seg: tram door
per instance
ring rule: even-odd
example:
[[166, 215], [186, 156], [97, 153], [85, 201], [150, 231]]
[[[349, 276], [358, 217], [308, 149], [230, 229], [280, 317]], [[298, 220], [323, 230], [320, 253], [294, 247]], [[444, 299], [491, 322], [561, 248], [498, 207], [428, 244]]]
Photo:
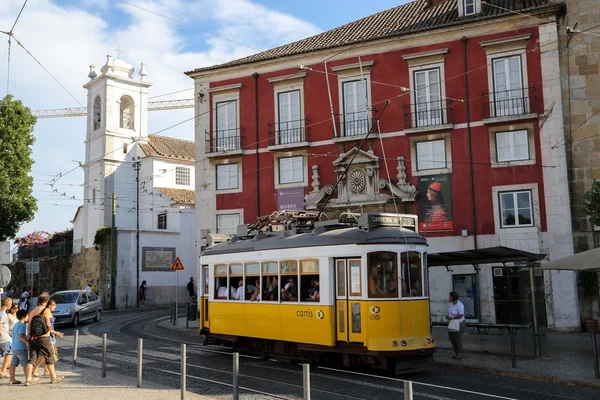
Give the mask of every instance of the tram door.
[[[207, 265], [203, 265], [201, 269], [201, 278], [199, 284], [198, 291], [200, 296], [199, 301], [199, 310], [200, 328], [209, 328], [208, 308], [209, 292], [209, 270]], [[200, 285], [203, 285], [204, 287], [202, 291], [200, 291]]]
[[336, 321], [337, 341], [360, 343], [363, 341], [362, 331], [361, 310], [361, 259], [335, 259], [336, 271]]

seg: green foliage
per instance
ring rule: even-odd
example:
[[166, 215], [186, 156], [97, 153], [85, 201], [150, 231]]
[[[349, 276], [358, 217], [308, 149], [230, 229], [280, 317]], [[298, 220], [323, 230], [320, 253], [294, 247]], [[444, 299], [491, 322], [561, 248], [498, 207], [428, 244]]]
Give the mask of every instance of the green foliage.
[[37, 120], [31, 113], [30, 109], [24, 106], [21, 101], [15, 100], [12, 95], [7, 95], [0, 103], [0, 222], [0, 242], [15, 236], [22, 224], [32, 220], [37, 209], [37, 203], [32, 193], [33, 177], [29, 176], [33, 162], [31, 155], [31, 147], [35, 141], [33, 134], [34, 126]]
[[73, 230], [74, 229], [70, 228], [62, 231], [59, 231], [52, 234], [49, 239], [50, 244], [61, 243], [59, 242], [68, 241], [72, 241], [73, 239]]
[[595, 225], [600, 226], [600, 181], [594, 181], [591, 188], [585, 192], [585, 208], [586, 212], [590, 217], [590, 221]]
[[103, 226], [98, 229], [95, 235], [94, 240], [94, 245], [100, 245], [106, 243], [106, 241], [110, 238], [111, 234], [111, 228], [109, 227], [105, 227]]

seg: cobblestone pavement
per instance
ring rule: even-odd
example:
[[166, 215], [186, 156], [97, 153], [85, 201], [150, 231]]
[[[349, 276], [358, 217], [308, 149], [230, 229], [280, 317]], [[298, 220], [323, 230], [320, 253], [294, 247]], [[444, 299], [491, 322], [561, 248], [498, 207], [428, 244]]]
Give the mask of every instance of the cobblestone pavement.
[[[232, 361], [229, 348], [201, 345], [201, 336], [188, 332], [175, 331], [160, 325], [168, 318], [169, 309], [155, 309], [107, 313], [101, 323], [79, 326], [78, 368], [97, 368], [101, 366], [101, 335], [106, 332], [108, 338], [107, 369], [108, 381], [112, 377], [135, 377], [137, 361], [137, 338], [144, 338], [143, 381], [178, 389], [180, 380], [180, 344], [187, 343], [187, 381], [188, 391], [220, 400], [231, 399]], [[600, 398], [600, 391], [517, 379], [449, 369], [437, 369], [429, 372], [404, 376], [414, 382], [415, 399], [442, 400], [477, 400], [491, 398], [514, 399], [583, 400]], [[311, 373], [312, 399], [373, 399], [392, 400], [403, 398], [403, 381], [393, 378], [313, 367]], [[240, 382], [242, 399], [302, 399], [302, 367], [294, 364], [264, 360], [240, 356]], [[63, 362], [58, 365], [59, 369], [70, 369], [74, 329], [65, 328], [66, 337], [58, 342]]]

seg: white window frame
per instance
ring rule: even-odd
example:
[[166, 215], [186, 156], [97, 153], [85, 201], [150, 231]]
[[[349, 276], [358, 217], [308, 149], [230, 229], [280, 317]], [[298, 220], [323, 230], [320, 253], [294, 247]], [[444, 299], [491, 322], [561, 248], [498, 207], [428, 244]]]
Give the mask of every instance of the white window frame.
[[[239, 210], [221, 210], [216, 214], [215, 221], [215, 232], [218, 234], [228, 234], [232, 235], [236, 234], [237, 230], [237, 226], [241, 225], [243, 220], [243, 216], [241, 211]], [[238, 225], [235, 226], [235, 228], [229, 228], [231, 233], [225, 233], [219, 230], [219, 219], [225, 216], [234, 216], [232, 215], [237, 215], [239, 219], [238, 220]]]
[[[268, 79], [274, 88], [274, 106], [275, 124], [273, 128], [273, 133], [275, 137], [274, 145], [283, 147], [284, 148], [288, 146], [293, 147], [297, 147], [299, 143], [307, 143], [305, 124], [304, 82], [304, 78], [306, 77], [306, 73], [297, 73], [299, 74], [281, 76]], [[295, 142], [288, 144], [280, 142], [279, 134], [278, 133], [280, 124], [279, 95], [284, 93], [297, 91], [299, 92], [300, 120], [300, 128], [302, 129], [304, 140], [299, 142]]]
[[[459, 16], [462, 17], [469, 16], [481, 13], [482, 9], [482, 7], [481, 0], [458, 0], [458, 8]], [[470, 4], [470, 1], [472, 1], [473, 5], [473, 12], [469, 13], [465, 12], [467, 11], [467, 4], [471, 5]]]
[[[175, 169], [175, 184], [179, 186], [190, 186], [191, 184], [191, 167], [180, 166], [176, 166]], [[185, 183], [186, 179], [188, 183]], [[184, 183], [180, 183], [183, 181]]]
[[[535, 222], [534, 217], [532, 195], [531, 190], [523, 190], [519, 191], [506, 191], [498, 193], [499, 198], [500, 214], [500, 221], [502, 229], [511, 228], [530, 227], [535, 226]], [[519, 208], [517, 204], [518, 196], [521, 194], [527, 194], [529, 198], [529, 210], [531, 217], [531, 223], [527, 224], [521, 224], [518, 219], [518, 214]], [[512, 196], [514, 208], [508, 210], [513, 212], [515, 216], [515, 225], [505, 225], [503, 221], [503, 213], [505, 210], [502, 206], [502, 199], [507, 196]]]
[[[416, 167], [418, 171], [423, 171], [443, 169], [447, 168], [446, 151], [446, 140], [444, 138], [440, 139], [432, 140], [416, 142], [415, 145], [416, 159], [417, 165]], [[426, 161], [429, 163], [429, 167], [424, 167], [419, 163], [421, 163], [419, 153], [421, 148], [422, 149], [428, 148], [429, 154], [433, 154], [433, 148], [435, 143], [442, 143], [443, 147], [443, 165], [438, 166], [434, 165], [441, 162], [440, 161], [432, 160]]]
[[[492, 89], [493, 96], [490, 97], [494, 103], [492, 104], [494, 117], [506, 117], [525, 114], [525, 110], [528, 108], [524, 101], [529, 101], [526, 87], [524, 84], [524, 70], [523, 59], [518, 55], [513, 55], [509, 56], [494, 57], [492, 60]], [[510, 59], [518, 60], [519, 68], [520, 88], [511, 89], [513, 82], [510, 81]], [[496, 68], [499, 63], [503, 63], [505, 68], [505, 78], [506, 90], [498, 90], [497, 70]], [[507, 93], [507, 99], [498, 99], [500, 93]], [[519, 99], [523, 100], [523, 104], [515, 103], [511, 102]], [[510, 111], [498, 111], [499, 109], [510, 109]], [[501, 103], [504, 101], [508, 103]]]
[[[495, 233], [501, 235], [506, 235], [506, 240], [515, 240], [513, 235], [517, 229], [519, 233], [533, 233], [538, 234], [541, 217], [539, 201], [539, 189], [537, 183], [520, 184], [499, 186], [492, 186], [492, 195], [494, 216], [495, 228]], [[532, 225], [508, 226], [503, 225], [500, 206], [500, 193], [515, 192], [523, 192], [528, 190], [531, 194], [532, 220]], [[508, 247], [521, 248], [518, 243], [507, 243]]]
[[[497, 163], [503, 163], [515, 161], [525, 161], [530, 159], [529, 133], [528, 130], [513, 130], [509, 131], [495, 132], [496, 158]], [[510, 154], [509, 158], [504, 159], [500, 159], [500, 154], [499, 150], [498, 143], [499, 136], [504, 136], [508, 137], [509, 144], [510, 148]], [[526, 156], [522, 156], [520, 157], [516, 155], [515, 144], [515, 136], [518, 134], [524, 134], [526, 141]]]
[[345, 117], [344, 94], [344, 83], [354, 81], [359, 81], [363, 78], [366, 82], [366, 86], [367, 104], [366, 103], [368, 126], [370, 130], [372, 123], [372, 104], [371, 81], [371, 75], [370, 71], [375, 61], [362, 60], [360, 64], [359, 63], [337, 66], [331, 68], [338, 76], [338, 92], [339, 122], [339, 129], [337, 133], [337, 141], [352, 141], [365, 135], [346, 136], [345, 129]]
[[[441, 78], [441, 69], [438, 65], [437, 67], [423, 68], [416, 68], [411, 71], [412, 73], [413, 94], [412, 98], [414, 102], [413, 127], [418, 128], [434, 127], [436, 126], [443, 125], [446, 121], [446, 110], [444, 107], [444, 103], [445, 97], [442, 96], [442, 90], [444, 83]], [[432, 94], [430, 90], [431, 86], [429, 78], [429, 73], [433, 71], [437, 71], [439, 92], [436, 94], [439, 98], [439, 111], [435, 113], [436, 110], [431, 108], [433, 103], [430, 99]], [[426, 101], [422, 103], [418, 101], [418, 89], [416, 85], [418, 74], [424, 74], [425, 80], [425, 93]], [[419, 110], [419, 104], [426, 104], [426, 110]], [[425, 115], [419, 114], [425, 111]]]
[[[476, 12], [476, 1], [474, 0], [463, 0], [464, 14], [466, 16], [470, 15], [474, 15]], [[469, 7], [472, 7], [472, 11], [470, 13], [469, 11]]]
[[[356, 89], [359, 85], [370, 85], [366, 78], [360, 79], [360, 75], [354, 79], [348, 79], [341, 82], [341, 86], [340, 121], [342, 121], [340, 134], [346, 137], [359, 137], [367, 134], [371, 126], [371, 116], [370, 118], [371, 108], [370, 104], [371, 102], [370, 94], [367, 87], [365, 104], [366, 124], [365, 126], [360, 125], [351, 127], [350, 132], [360, 131], [362, 133], [348, 135], [347, 131], [348, 126], [346, 124], [348, 122], [346, 115], [352, 114], [357, 115], [359, 112], [350, 113], [346, 111], [347, 107], [346, 98], [345, 100], [346, 85], [353, 84], [355, 93], [357, 92]], [[358, 110], [358, 95], [355, 94], [353, 101], [353, 107]], [[361, 118], [357, 119], [353, 116], [352, 121], [362, 121], [365, 119]]]
[[241, 84], [235, 84], [222, 87], [209, 88], [212, 98], [212, 132], [210, 146], [209, 148], [214, 152], [221, 151], [214, 146], [218, 144], [217, 137], [218, 116], [217, 104], [235, 101], [236, 113], [236, 126], [234, 132], [235, 136], [239, 136], [239, 149], [227, 149], [224, 151], [232, 151], [241, 150], [242, 145], [241, 140], [240, 117], [240, 97], [239, 92], [242, 86]]
[[[277, 161], [278, 172], [277, 181], [279, 185], [297, 185], [301, 184], [306, 180], [305, 163], [305, 157], [301, 155], [293, 155], [291, 156], [279, 157]], [[292, 172], [292, 176], [291, 180], [283, 182], [281, 170], [282, 166], [282, 161], [289, 162], [291, 167]], [[301, 160], [301, 165], [299, 169], [300, 177], [294, 177], [298, 171], [293, 169], [293, 165], [297, 160]]]
[[[216, 165], [216, 182], [215, 187], [218, 192], [229, 191], [234, 191], [240, 188], [240, 163], [224, 163]], [[227, 185], [226, 187], [220, 187], [219, 184], [220, 179], [219, 178], [219, 173], [220, 169], [223, 171], [227, 171], [228, 176], [227, 181], [233, 176], [229, 175], [235, 169], [235, 186], [231, 186]]]
[[[162, 230], [167, 230], [168, 228], [168, 213], [166, 212], [162, 212], [157, 214], [157, 229]], [[164, 215], [164, 228], [162, 228], [160, 227], [161, 221], [161, 217], [163, 217]]]
[[[412, 176], [422, 176], [446, 174], [452, 173], [453, 169], [452, 159], [451, 138], [452, 137], [451, 132], [443, 132], [432, 134], [424, 136], [409, 136], [411, 151], [410, 150], [411, 157], [411, 161], [410, 163]], [[446, 164], [444, 168], [424, 169], [418, 169], [417, 152], [417, 144], [422, 142], [435, 141], [439, 140], [444, 140], [445, 156], [445, 160]]]

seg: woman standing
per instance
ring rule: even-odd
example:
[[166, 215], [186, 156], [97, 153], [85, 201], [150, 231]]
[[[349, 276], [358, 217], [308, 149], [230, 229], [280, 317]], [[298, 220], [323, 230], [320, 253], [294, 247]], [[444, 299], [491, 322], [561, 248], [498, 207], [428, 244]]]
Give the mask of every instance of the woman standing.
[[466, 326], [464, 314], [464, 307], [463, 303], [459, 301], [459, 296], [455, 291], [449, 292], [449, 299], [450, 303], [448, 316], [446, 317], [449, 322], [448, 328], [449, 332], [449, 338], [452, 344], [455, 354], [451, 357], [454, 359], [462, 359], [463, 355], [463, 336]]
[[139, 291], [140, 303], [140, 307], [144, 307], [144, 304], [146, 299], [146, 295], [147, 285], [145, 279], [140, 286]]

